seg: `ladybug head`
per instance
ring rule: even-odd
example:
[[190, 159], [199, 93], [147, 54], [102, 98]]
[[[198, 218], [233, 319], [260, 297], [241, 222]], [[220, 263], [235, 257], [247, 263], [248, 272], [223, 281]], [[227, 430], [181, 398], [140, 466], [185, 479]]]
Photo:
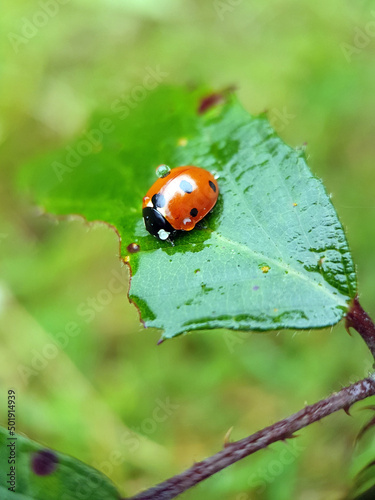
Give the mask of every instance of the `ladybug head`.
[[171, 225], [160, 212], [156, 209], [152, 207], [145, 207], [143, 210], [143, 216], [146, 228], [149, 233], [155, 236], [161, 240], [165, 240], [170, 239], [175, 231]]

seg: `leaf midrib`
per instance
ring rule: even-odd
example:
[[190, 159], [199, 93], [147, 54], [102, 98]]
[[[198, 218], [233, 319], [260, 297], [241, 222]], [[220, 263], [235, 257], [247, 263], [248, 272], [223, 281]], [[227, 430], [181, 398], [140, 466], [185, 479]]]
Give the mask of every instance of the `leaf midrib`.
[[[328, 295], [335, 300], [338, 304], [346, 307], [347, 305], [345, 300], [342, 301], [338, 300], [338, 297], [325, 287], [319, 285], [319, 283], [314, 280], [309, 279], [309, 276], [302, 272], [292, 267], [288, 264], [284, 265], [275, 259], [264, 254], [251, 249], [247, 246], [243, 244], [230, 239], [218, 233], [214, 232], [213, 237], [226, 243], [241, 249], [245, 253], [253, 255], [251, 256], [256, 256], [272, 264], [304, 281], [305, 281], [311, 284], [320, 291], [324, 291], [324, 293]], [[323, 277], [323, 282], [325, 285], [326, 282]]]

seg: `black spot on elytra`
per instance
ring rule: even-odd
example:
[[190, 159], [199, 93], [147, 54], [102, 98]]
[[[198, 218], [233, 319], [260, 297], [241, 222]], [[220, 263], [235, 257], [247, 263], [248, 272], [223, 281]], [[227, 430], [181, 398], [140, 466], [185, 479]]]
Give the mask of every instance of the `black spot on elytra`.
[[153, 195], [152, 200], [151, 200], [154, 207], [155, 208], [160, 208], [164, 207], [166, 203], [166, 199], [165, 198], [161, 193], [156, 193], [158, 194]]
[[185, 193], [189, 194], [193, 191], [193, 187], [188, 181], [184, 180], [183, 179], [180, 183], [180, 187]]
[[190, 214], [192, 217], [196, 217], [198, 215], [198, 211], [197, 208], [193, 208], [190, 212]]
[[49, 475], [55, 471], [58, 465], [58, 459], [57, 455], [50, 450], [41, 450], [33, 454], [31, 463], [31, 467], [33, 471], [36, 475], [44, 476]]
[[209, 179], [209, 184], [211, 188], [215, 193], [216, 191], [216, 187], [214, 183], [210, 180]]

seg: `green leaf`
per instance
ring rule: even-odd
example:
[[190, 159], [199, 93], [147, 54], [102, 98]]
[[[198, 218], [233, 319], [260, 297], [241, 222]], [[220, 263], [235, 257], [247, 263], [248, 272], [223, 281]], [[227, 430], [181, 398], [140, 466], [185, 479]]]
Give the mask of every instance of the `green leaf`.
[[[93, 500], [119, 500], [120, 496], [115, 487], [102, 473], [69, 456], [47, 449], [23, 436], [17, 434], [10, 436], [8, 431], [0, 426], [0, 500], [75, 500], [79, 498], [89, 498]], [[15, 491], [8, 489], [13, 487], [12, 479], [15, 483]]]
[[[272, 129], [265, 116], [253, 117], [244, 110], [234, 97], [201, 115], [197, 113], [201, 93], [163, 87], [149, 94], [126, 118], [118, 103], [112, 107], [117, 113], [96, 117], [87, 131], [71, 145], [46, 159], [34, 162], [26, 171], [26, 182], [37, 202], [50, 212], [56, 214], [80, 214], [90, 221], [101, 220], [113, 225], [119, 233], [122, 243], [121, 255], [130, 262], [132, 273], [130, 298], [138, 307], [145, 326], [163, 329], [165, 339], [190, 330], [221, 328], [241, 330], [269, 330], [285, 328], [309, 329], [333, 325], [341, 319], [356, 291], [355, 271], [342, 226], [320, 180], [313, 176], [306, 164], [304, 152], [285, 145]], [[142, 198], [156, 178], [155, 168], [163, 162], [173, 167], [190, 163], [216, 172], [220, 189], [219, 200], [213, 211], [204, 221], [205, 226], [180, 236], [174, 247], [149, 235], [145, 229], [141, 213]], [[126, 248], [132, 241], [140, 245], [140, 251], [132, 255]], [[101, 138], [91, 149], [87, 137]], [[105, 125], [112, 130], [104, 133]]]

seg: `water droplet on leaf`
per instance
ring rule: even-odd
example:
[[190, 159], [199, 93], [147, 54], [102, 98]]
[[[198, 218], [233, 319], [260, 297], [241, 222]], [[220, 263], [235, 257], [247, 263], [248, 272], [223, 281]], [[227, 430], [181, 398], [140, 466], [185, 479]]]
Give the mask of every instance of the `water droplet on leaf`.
[[133, 242], [127, 246], [127, 251], [130, 253], [136, 253], [140, 250], [140, 246], [137, 243]]
[[156, 173], [159, 178], [163, 178], [167, 176], [170, 173], [171, 169], [168, 165], [162, 164], [163, 165], [159, 165], [156, 170]]

